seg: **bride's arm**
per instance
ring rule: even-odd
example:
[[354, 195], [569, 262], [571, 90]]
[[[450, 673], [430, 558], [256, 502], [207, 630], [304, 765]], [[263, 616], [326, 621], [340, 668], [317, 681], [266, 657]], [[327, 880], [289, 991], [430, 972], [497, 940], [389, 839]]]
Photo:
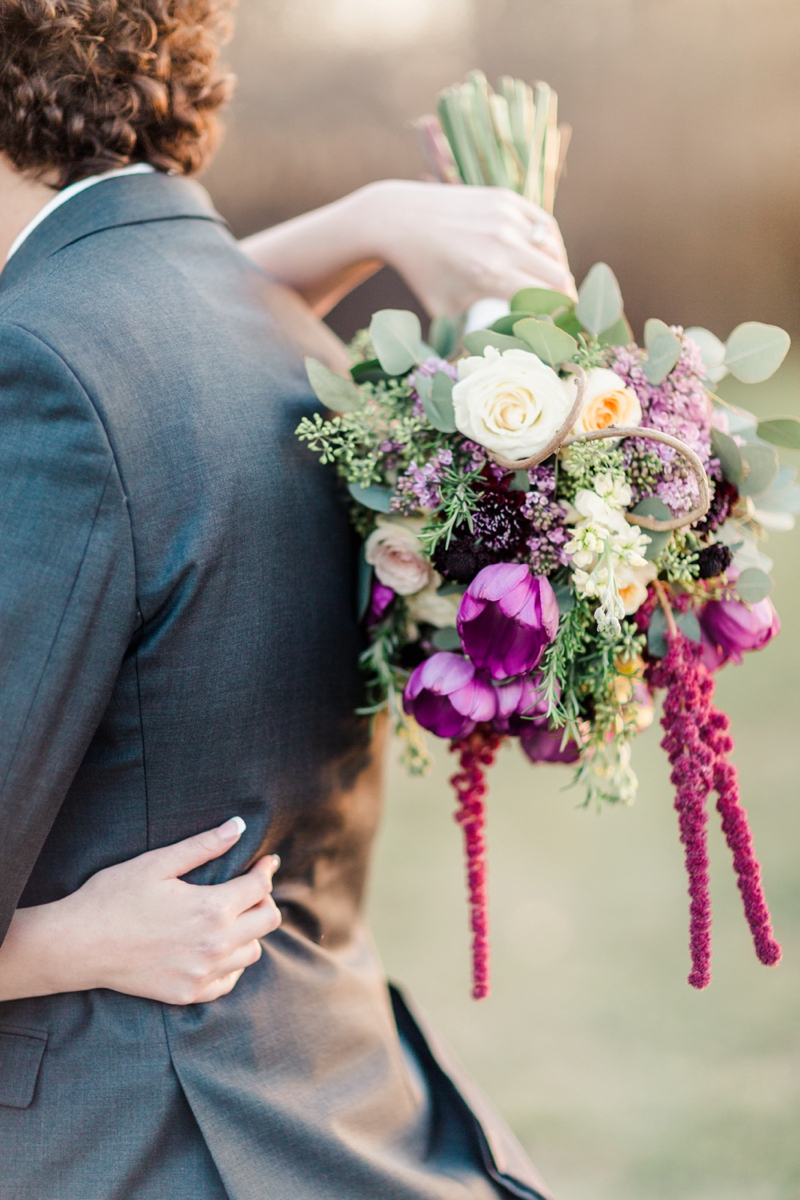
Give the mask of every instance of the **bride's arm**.
[[319, 315], [324, 315], [346, 294], [385, 263], [398, 270], [431, 315], [456, 315], [483, 297], [508, 298], [524, 286], [542, 286], [574, 294], [574, 286], [559, 229], [553, 217], [516, 193], [503, 189], [391, 180], [370, 184], [336, 202], [244, 239], [239, 245], [255, 262], [301, 294]]
[[200, 887], [183, 882], [180, 876], [228, 851], [239, 839], [245, 823], [235, 817], [218, 828], [100, 871], [69, 897], [48, 904], [17, 909], [0, 950], [0, 1001], [101, 987], [179, 1005], [213, 1000], [231, 990], [244, 970], [261, 956], [260, 939], [280, 925], [280, 914], [271, 897], [272, 876], [279, 862], [274, 855], [260, 859], [246, 874], [222, 884]]

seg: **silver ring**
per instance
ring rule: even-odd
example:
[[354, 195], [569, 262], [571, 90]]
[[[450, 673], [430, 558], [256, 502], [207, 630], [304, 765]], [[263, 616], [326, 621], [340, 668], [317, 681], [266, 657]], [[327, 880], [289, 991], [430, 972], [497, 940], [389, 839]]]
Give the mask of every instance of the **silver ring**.
[[548, 237], [548, 229], [546, 225], [542, 223], [538, 223], [533, 226], [530, 235], [530, 241], [535, 245], [540, 246], [546, 242]]

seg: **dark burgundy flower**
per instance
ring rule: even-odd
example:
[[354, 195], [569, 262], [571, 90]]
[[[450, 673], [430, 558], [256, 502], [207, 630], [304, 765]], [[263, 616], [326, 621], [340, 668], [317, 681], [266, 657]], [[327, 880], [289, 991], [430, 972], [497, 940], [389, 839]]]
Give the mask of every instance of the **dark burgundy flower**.
[[729, 547], [721, 543], [716, 543], [703, 548], [697, 555], [699, 569], [698, 574], [699, 579], [708, 579], [721, 575], [728, 567], [732, 561], [733, 555]]

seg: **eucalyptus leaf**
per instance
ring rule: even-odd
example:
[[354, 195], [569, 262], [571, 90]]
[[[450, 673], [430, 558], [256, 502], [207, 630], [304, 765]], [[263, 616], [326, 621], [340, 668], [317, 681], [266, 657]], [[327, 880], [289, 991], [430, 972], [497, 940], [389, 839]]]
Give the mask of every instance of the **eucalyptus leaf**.
[[365, 559], [365, 548], [363, 543], [358, 558], [357, 593], [357, 620], [361, 621], [368, 610], [372, 589], [373, 568]]
[[[648, 496], [639, 501], [631, 511], [635, 514], [649, 516], [663, 521], [671, 518], [671, 512], [667, 504], [657, 496]], [[672, 536], [671, 531], [656, 531], [642, 528], [642, 532], [648, 536], [650, 540], [643, 556], [649, 561], [654, 561]]]
[[341, 413], [358, 411], [363, 407], [364, 401], [361, 393], [353, 381], [339, 375], [314, 358], [306, 357], [304, 361], [309, 381], [318, 399], [331, 411]]
[[647, 640], [647, 647], [649, 652], [653, 657], [660, 658], [666, 654], [668, 648], [667, 641], [667, 627], [665, 614], [661, 608], [657, 607], [653, 613], [648, 627]]
[[575, 605], [575, 598], [573, 590], [568, 584], [561, 582], [557, 582], [552, 584], [553, 589], [555, 594], [560, 614], [564, 615], [572, 611]]
[[667, 324], [658, 318], [650, 318], [645, 321], [644, 330], [644, 342], [645, 348], [649, 351], [653, 343], [658, 336], [662, 334], [672, 334], [672, 332]]
[[529, 474], [527, 470], [522, 469], [514, 471], [510, 483], [511, 489], [525, 493], [529, 492], [531, 487]]
[[635, 339], [631, 328], [623, 312], [614, 324], [602, 333], [599, 337], [599, 341], [602, 345], [611, 346], [625, 346], [631, 344]]
[[772, 591], [774, 587], [774, 581], [763, 571], [753, 566], [742, 571], [736, 580], [735, 587], [740, 599], [747, 604], [755, 604], [767, 597]]
[[728, 369], [724, 364], [726, 349], [725, 344], [711, 331], [702, 327], [690, 327], [684, 330], [685, 335], [696, 343], [700, 350], [708, 380], [713, 383], [717, 383], [728, 374]]
[[552, 314], [564, 308], [573, 309], [573, 300], [568, 296], [555, 290], [540, 288], [526, 288], [517, 292], [510, 301], [511, 312], [526, 316], [533, 315]]
[[350, 373], [353, 379], [357, 384], [368, 383], [375, 383], [389, 381], [395, 377], [383, 370], [378, 359], [372, 359], [354, 365], [351, 369]]
[[711, 435], [711, 444], [714, 455], [719, 459], [725, 479], [737, 485], [741, 484], [744, 477], [744, 468], [740, 449], [732, 437], [719, 430], [712, 428]]
[[696, 643], [700, 643], [702, 639], [701, 627], [696, 614], [689, 609], [686, 613], [674, 612], [676, 623], [681, 630], [688, 639]]
[[456, 317], [438, 316], [431, 321], [429, 332], [429, 340], [436, 355], [444, 359], [450, 358], [455, 352], [463, 335], [466, 319], [466, 313]]
[[532, 318], [526, 318], [517, 322], [514, 327], [515, 336], [519, 338], [543, 361], [555, 369], [557, 365], [573, 359], [578, 347], [576, 340], [555, 325]]
[[385, 309], [377, 312], [373, 315], [369, 329], [371, 339], [381, 367], [391, 375], [401, 375], [407, 372], [411, 367], [425, 359], [431, 352], [430, 348], [422, 341], [420, 321], [416, 314], [407, 310]]
[[773, 485], [757, 498], [757, 509], [762, 512], [785, 513], [794, 514], [800, 512], [800, 488], [791, 484], [780, 486]]
[[440, 371], [434, 376], [429, 392], [420, 395], [425, 413], [432, 426], [441, 432], [451, 433], [456, 431], [455, 416], [452, 398], [453, 380], [445, 373]]
[[677, 336], [667, 328], [666, 332], [659, 332], [653, 340], [649, 349], [648, 357], [643, 364], [644, 373], [649, 382], [654, 385], [660, 384], [674, 367], [678, 361], [681, 351], [681, 343]]
[[596, 336], [615, 324], [623, 312], [623, 303], [619, 285], [613, 272], [607, 264], [601, 262], [595, 264], [588, 273], [579, 290], [579, 296], [576, 308], [576, 313], [584, 328]]
[[456, 595], [463, 595], [466, 590], [466, 585], [454, 582], [444, 582], [437, 590], [437, 594], [441, 596]]
[[741, 494], [748, 496], [756, 496], [768, 489], [775, 479], [778, 473], [779, 464], [776, 451], [770, 446], [763, 444], [755, 443], [743, 446], [740, 450], [741, 456], [747, 467], [747, 471], [743, 480], [739, 487]]
[[[651, 655], [659, 658], [664, 656], [668, 650], [666, 616], [660, 606], [654, 610], [648, 630], [648, 650]], [[685, 613], [673, 610], [673, 617], [678, 627], [689, 640], [700, 643], [702, 634], [697, 616], [690, 610]]]
[[462, 340], [465, 347], [471, 355], [481, 355], [487, 346], [492, 346], [502, 352], [509, 349], [517, 349], [528, 350], [529, 348], [526, 343], [514, 337], [497, 333], [487, 329], [473, 331], [463, 336]]
[[746, 322], [736, 327], [729, 337], [726, 345], [725, 364], [737, 379], [746, 383], [759, 383], [770, 377], [782, 363], [790, 346], [790, 336], [779, 327], [758, 322]]
[[775, 418], [759, 422], [757, 428], [757, 436], [775, 446], [788, 449], [800, 450], [800, 419], [793, 417]]
[[392, 494], [392, 489], [378, 485], [371, 485], [365, 488], [361, 487], [358, 483], [349, 483], [348, 489], [351, 496], [359, 503], [372, 510], [384, 513], [389, 513]]
[[522, 313], [513, 311], [496, 319], [488, 328], [493, 332], [509, 336], [513, 334], [513, 327], [518, 321], [524, 317], [534, 317], [538, 314], [532, 313]]
[[[556, 326], [577, 340], [582, 335], [584, 331], [573, 307], [572, 308], [554, 316], [553, 321]], [[599, 339], [603, 344], [612, 344], [603, 342], [605, 334]], [[616, 328], [616, 325], [611, 327], [612, 328], [605, 333], [609, 333]]]
[[446, 626], [435, 630], [431, 637], [431, 642], [436, 649], [440, 651], [461, 651], [461, 640], [456, 628], [451, 626]]

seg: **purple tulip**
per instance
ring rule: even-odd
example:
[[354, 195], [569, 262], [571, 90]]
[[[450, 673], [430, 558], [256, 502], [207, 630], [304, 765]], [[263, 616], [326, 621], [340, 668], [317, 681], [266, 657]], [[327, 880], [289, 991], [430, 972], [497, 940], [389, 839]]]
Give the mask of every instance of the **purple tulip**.
[[742, 652], [763, 648], [780, 630], [779, 618], [768, 597], [749, 607], [740, 601], [730, 600], [708, 602], [700, 614], [701, 629], [710, 645], [704, 649], [704, 660], [712, 671], [729, 659], [738, 664], [742, 662]]
[[452, 652], [438, 652], [426, 660], [414, 670], [407, 683], [404, 695], [404, 707], [407, 713], [414, 716], [420, 725], [442, 738], [458, 738], [468, 736], [479, 722], [490, 722], [496, 713], [495, 690], [482, 672], [476, 671], [474, 664], [462, 656]]
[[546, 577], [534, 577], [525, 564], [500, 563], [484, 567], [475, 577], [462, 598], [457, 619], [457, 625], [464, 650], [478, 667], [486, 669], [496, 680], [529, 673], [540, 661], [546, 646], [555, 639], [558, 627], [559, 615], [555, 594]]
[[529, 725], [532, 718], [542, 718], [547, 713], [547, 701], [544, 695], [541, 674], [508, 680], [494, 687], [497, 700], [497, 711], [492, 724], [496, 732], [516, 735]]
[[569, 740], [562, 750], [563, 729], [550, 731], [546, 720], [545, 721], [525, 722], [519, 736], [522, 749], [532, 762], [567, 763], [574, 763], [579, 758], [579, 748], [573, 740]]
[[369, 608], [367, 614], [367, 626], [371, 627], [379, 623], [395, 596], [394, 590], [375, 579], [373, 581]]

